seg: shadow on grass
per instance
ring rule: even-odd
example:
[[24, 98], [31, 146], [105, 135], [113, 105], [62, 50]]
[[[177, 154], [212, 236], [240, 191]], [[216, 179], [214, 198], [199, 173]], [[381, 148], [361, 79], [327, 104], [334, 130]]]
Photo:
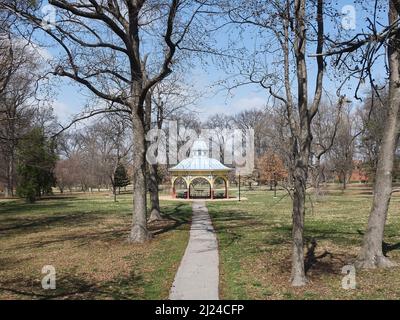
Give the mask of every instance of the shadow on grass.
[[[29, 249], [40, 248], [46, 246], [65, 242], [70, 241], [75, 243], [74, 247], [79, 247], [87, 245], [94, 241], [100, 241], [105, 243], [109, 243], [113, 241], [118, 241], [122, 242], [125, 241], [129, 232], [129, 228], [121, 228], [99, 232], [85, 233], [74, 233], [59, 235], [55, 238], [47, 240], [32, 241], [23, 245], [19, 244], [17, 248]], [[8, 248], [12, 250], [14, 248]]]
[[15, 255], [11, 257], [0, 257], [0, 271], [13, 268], [17, 268], [19, 265], [24, 263], [32, 259], [33, 258], [29, 257], [21, 258]]
[[[69, 227], [84, 226], [85, 224], [92, 225], [97, 223], [106, 216], [92, 212], [88, 213], [84, 212], [76, 212], [64, 213], [50, 214], [43, 216], [26, 219], [9, 217], [11, 218], [1, 219], [0, 236], [13, 236], [31, 233], [44, 230], [49, 227], [62, 227], [68, 229]], [[129, 225], [118, 226], [118, 227], [103, 231], [94, 231], [87, 233], [77, 232], [73, 230], [67, 233], [59, 234], [54, 237], [31, 242], [17, 245], [21, 248], [36, 248], [57, 243], [61, 243], [67, 241], [74, 241], [78, 247], [95, 240], [107, 242], [114, 241], [124, 241], [125, 237], [129, 234]], [[191, 223], [191, 209], [188, 205], [180, 204], [179, 205], [163, 208], [165, 219], [159, 222], [149, 223], [149, 230], [155, 235], [163, 234]], [[46, 209], [50, 208], [47, 204]]]
[[76, 223], [76, 220], [82, 219], [86, 214], [82, 212], [78, 212], [80, 213], [75, 213], [52, 216], [41, 217], [34, 219], [23, 219], [26, 220], [20, 223], [21, 219], [3, 219], [2, 222], [9, 223], [10, 225], [6, 227], [0, 227], [0, 232], [11, 231], [9, 230], [25, 229], [41, 227], [46, 225], [47, 226], [51, 224], [58, 223], [65, 224], [72, 220]]
[[249, 232], [248, 229], [252, 229], [252, 232], [256, 232], [258, 228], [266, 225], [265, 223], [258, 220], [250, 216], [244, 211], [228, 211], [218, 212], [218, 208], [211, 208], [209, 211], [211, 215], [212, 221], [215, 231], [223, 237], [219, 240], [224, 242], [224, 246], [228, 247], [239, 241], [243, 239], [246, 232]]
[[96, 220], [100, 219], [101, 217], [95, 214], [91, 213], [90, 214], [83, 212], [73, 212], [75, 213], [49, 215], [49, 216], [27, 219], [21, 219], [15, 218], [3, 219], [0, 221], [6, 225], [0, 228], [0, 234], [4, 236], [5, 235], [17, 235], [21, 233], [28, 233], [35, 232], [46, 227], [56, 227], [54, 226], [70, 227], [79, 225], [83, 225], [84, 223], [88, 223], [92, 224]]
[[383, 242], [382, 247], [384, 256], [387, 256], [387, 252], [388, 253], [394, 250], [399, 250], [400, 248], [400, 242], [394, 244], [390, 244], [385, 242]]
[[6, 216], [11, 215], [9, 216], [14, 216], [17, 214], [30, 212], [29, 213], [43, 212], [41, 211], [45, 210], [56, 210], [62, 208], [64, 209], [71, 206], [71, 203], [62, 199], [51, 199], [55, 203], [49, 203], [50, 199], [49, 200], [38, 201], [35, 203], [27, 203], [20, 201], [16, 201], [8, 202], [0, 204], [0, 217], [4, 215]]
[[[305, 258], [305, 271], [306, 273], [312, 268], [316, 266], [320, 260], [326, 257], [331, 258], [332, 258], [333, 254], [326, 250], [321, 254], [317, 256], [316, 257], [315, 252], [317, 245], [317, 241], [313, 238], [307, 246], [307, 250]], [[333, 271], [330, 265], [325, 263], [325, 270], [326, 270], [328, 266], [329, 272]]]
[[353, 262], [356, 256], [343, 252], [331, 252], [325, 249], [321, 254], [317, 255], [316, 254], [317, 243], [316, 239], [312, 238], [306, 240], [306, 246], [307, 248], [305, 258], [305, 273], [314, 276], [320, 276], [326, 274], [341, 274], [343, 266]]
[[[268, 233], [268, 235], [262, 240], [263, 244], [272, 245], [279, 245], [286, 244], [291, 242], [291, 236], [292, 228], [290, 222], [279, 222], [274, 219], [268, 220], [265, 216], [261, 217], [248, 215], [246, 212], [233, 210], [217, 212], [217, 208], [212, 208], [216, 211], [212, 212], [212, 219], [216, 226], [216, 231], [222, 233], [229, 233], [236, 240], [242, 238], [247, 232], [256, 233]], [[359, 226], [355, 224], [349, 229], [347, 224], [344, 230], [340, 225], [336, 224], [323, 223], [319, 221], [310, 221], [305, 227], [304, 234], [306, 238], [313, 238], [317, 240], [329, 240], [339, 245], [359, 245], [361, 240], [360, 233], [356, 230]], [[397, 247], [392, 248], [400, 247], [400, 243]]]
[[77, 196], [71, 195], [50, 195], [48, 196], [44, 196], [39, 199], [38, 200], [39, 203], [43, 201], [56, 200], [74, 200], [78, 198]]
[[111, 281], [103, 282], [98, 282], [89, 280], [83, 275], [69, 274], [63, 277], [56, 279], [56, 289], [43, 290], [39, 280], [21, 279], [6, 282], [0, 286], [0, 291], [3, 295], [10, 294], [17, 297], [17, 299], [36, 299], [40, 300], [53, 299], [138, 299], [142, 298], [142, 289], [145, 284], [142, 276], [131, 272], [128, 276], [118, 277]]
[[152, 231], [153, 235], [159, 235], [174, 230], [178, 229], [183, 226], [190, 224], [191, 220], [191, 208], [183, 203], [180, 203], [173, 207], [167, 207], [163, 208], [163, 215], [164, 219], [160, 221], [155, 221], [149, 225], [149, 230]]

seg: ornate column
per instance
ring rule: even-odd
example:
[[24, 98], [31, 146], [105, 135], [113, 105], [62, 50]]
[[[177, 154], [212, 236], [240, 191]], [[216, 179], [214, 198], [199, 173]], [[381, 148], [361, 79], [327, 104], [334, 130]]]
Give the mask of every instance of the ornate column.
[[212, 175], [209, 176], [210, 190], [210, 199], [214, 199], [214, 176]]
[[187, 194], [186, 198], [189, 199], [190, 199], [190, 187], [191, 181], [190, 177], [187, 177], [186, 183], [187, 185]]
[[171, 197], [174, 198], [176, 197], [176, 195], [174, 183], [176, 178], [175, 177], [175, 180], [173, 176], [171, 179]]

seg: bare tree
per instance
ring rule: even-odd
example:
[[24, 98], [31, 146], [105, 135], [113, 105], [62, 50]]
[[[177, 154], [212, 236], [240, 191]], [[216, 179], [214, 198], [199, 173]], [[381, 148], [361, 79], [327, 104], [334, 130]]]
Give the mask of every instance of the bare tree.
[[[160, 131], [164, 130], [166, 121], [174, 119], [179, 114], [184, 114], [189, 111], [189, 108], [194, 105], [198, 97], [198, 93], [184, 83], [183, 72], [177, 72], [167, 79], [155, 85], [149, 93], [146, 99], [146, 132], [154, 128]], [[159, 185], [162, 179], [161, 172], [165, 172], [167, 168], [167, 164], [148, 163], [148, 176], [151, 208], [148, 222], [162, 219], [159, 201]], [[166, 148], [160, 145], [159, 148]]]
[[66, 159], [58, 160], [56, 164], [55, 169], [56, 183], [61, 193], [64, 193], [66, 187], [71, 193], [73, 188], [77, 186], [79, 182], [79, 164], [76, 155], [74, 155]]
[[362, 157], [363, 157], [364, 167], [371, 181], [373, 181], [377, 166], [379, 151], [382, 140], [383, 133], [386, 123], [388, 117], [387, 112], [388, 95], [387, 92], [379, 92], [379, 97], [375, 92], [375, 90], [371, 90], [366, 100], [358, 111], [362, 124], [362, 134], [361, 132], [358, 145], [358, 149]]
[[[233, 63], [233, 70], [237, 69], [233, 84], [228, 84], [227, 88], [232, 89], [240, 85], [255, 84], [261, 86], [276, 102], [284, 106], [290, 133], [290, 147], [291, 151], [290, 168], [290, 176], [293, 180], [293, 222], [292, 269], [291, 280], [293, 286], [302, 286], [306, 284], [306, 279], [304, 265], [304, 241], [303, 236], [305, 209], [306, 187], [311, 149], [312, 134], [311, 123], [318, 110], [321, 97], [325, 64], [324, 59], [321, 55], [324, 43], [324, 0], [319, 0], [310, 2], [302, 0], [289, 1], [283, 0], [270, 2], [250, 1], [234, 1], [224, 2], [222, 9], [229, 19], [228, 25], [236, 25], [243, 30], [244, 38], [246, 30], [251, 30], [261, 36], [264, 34], [269, 40], [255, 44], [256, 49], [252, 52], [248, 53], [245, 48], [241, 48], [246, 54], [237, 63]], [[307, 60], [313, 60], [316, 64], [316, 72], [313, 98], [310, 103], [309, 82], [307, 67]], [[310, 49], [308, 45], [309, 39], [313, 40], [316, 57], [308, 59], [307, 54]], [[268, 55], [274, 56], [276, 60], [267, 59]], [[297, 81], [295, 86], [291, 85], [293, 78]]]
[[[97, 0], [84, 1], [48, 0], [57, 10], [58, 21], [53, 27], [42, 23], [42, 18], [36, 10], [37, 6], [22, 4], [18, 1], [4, 1], [1, 5], [42, 31], [59, 46], [63, 54], [54, 66], [54, 75], [71, 79], [111, 105], [107, 110], [92, 110], [86, 117], [105, 112], [115, 112], [128, 114], [132, 123], [133, 149], [133, 197], [134, 201], [133, 222], [129, 237], [131, 242], [144, 242], [152, 236], [147, 229], [146, 196], [146, 168], [145, 155], [146, 151], [145, 134], [145, 100], [149, 90], [168, 76], [172, 71], [177, 49], [185, 44], [184, 40], [190, 31], [190, 26], [196, 22], [196, 16], [207, 1], [165, 0], [156, 1], [144, 0], [125, 1], [113, 0], [109, 1]], [[146, 39], [152, 43], [151, 49], [146, 44]]]
[[99, 186], [105, 183], [105, 177], [110, 182], [115, 202], [117, 201], [117, 187], [115, 177], [115, 173], [118, 166], [122, 164], [128, 164], [127, 157], [131, 151], [132, 143], [127, 134], [130, 127], [116, 115], [107, 115], [102, 122], [95, 123], [92, 127], [94, 134], [94, 144], [96, 147], [93, 159], [97, 159], [97, 164], [94, 174], [97, 179], [97, 185]]
[[333, 144], [329, 153], [329, 157], [332, 163], [334, 170], [343, 186], [343, 190], [346, 189], [347, 183], [349, 180], [353, 170], [353, 162], [355, 151], [355, 140], [358, 135], [358, 133], [355, 127], [353, 116], [349, 109], [342, 111], [340, 115], [339, 120], [336, 131], [336, 136]]
[[[374, 0], [372, 15], [373, 19], [369, 19], [369, 32], [360, 33], [349, 40], [332, 44], [332, 48], [323, 53], [324, 56], [331, 55], [336, 56], [336, 64], [340, 67], [345, 67], [351, 75], [347, 77], [355, 76], [360, 80], [355, 92], [356, 98], [360, 86], [365, 80], [369, 80], [372, 88], [379, 94], [379, 87], [373, 76], [375, 62], [382, 56], [382, 48], [386, 49], [389, 91], [388, 96], [387, 110], [383, 111], [387, 114], [387, 120], [382, 135], [382, 140], [379, 147], [379, 153], [376, 168], [372, 206], [367, 228], [364, 236], [363, 243], [356, 266], [363, 268], [389, 267], [395, 264], [383, 255], [382, 246], [384, 231], [392, 190], [392, 175], [394, 160], [394, 156], [398, 141], [400, 125], [399, 117], [400, 97], [400, 34], [399, 22], [400, 12], [400, 0]], [[387, 12], [388, 16], [388, 21], [386, 25], [378, 21], [377, 16], [380, 11]], [[347, 63], [350, 59], [351, 64]]]
[[325, 163], [321, 163], [324, 159], [326, 163], [327, 154], [333, 146], [337, 136], [337, 132], [341, 116], [342, 107], [344, 102], [344, 97], [340, 97], [337, 105], [327, 102], [321, 104], [312, 125], [313, 139], [311, 150], [312, 154], [310, 169], [312, 177], [313, 185], [317, 199], [320, 194], [320, 184], [326, 175], [325, 168]]
[[245, 130], [250, 128], [254, 130], [254, 140], [255, 152], [256, 156], [261, 156], [265, 150], [266, 146], [264, 137], [265, 139], [264, 131], [268, 122], [267, 114], [263, 110], [255, 109], [251, 109], [240, 112], [234, 116], [234, 122], [239, 129]]
[[274, 186], [275, 190], [278, 182], [283, 180], [287, 177], [287, 173], [282, 160], [279, 156], [271, 151], [269, 151], [257, 159], [257, 168], [259, 172], [259, 179], [261, 183], [268, 183], [271, 191]]
[[[65, 185], [70, 188], [81, 184], [83, 190], [96, 188], [98, 189], [110, 186], [114, 196], [114, 201], [116, 201], [117, 188], [114, 175], [117, 167], [121, 164], [126, 165], [130, 163], [128, 155], [131, 153], [132, 144], [129, 133], [131, 129], [126, 122], [122, 121], [118, 115], [112, 115], [108, 114], [99, 119], [95, 122], [69, 136], [68, 138], [61, 138], [63, 151], [60, 150], [61, 158], [58, 162], [56, 168], [57, 183], [61, 191]], [[72, 172], [68, 176], [66, 171], [68, 169]]]
[[382, 249], [383, 238], [388, 209], [392, 191], [392, 173], [394, 160], [394, 156], [398, 141], [400, 129], [399, 113], [400, 103], [400, 27], [399, 21], [400, 15], [400, 1], [396, 0], [390, 0], [388, 12], [389, 20], [389, 25], [396, 29], [396, 33], [388, 38], [387, 43], [387, 52], [389, 68], [389, 85], [388, 118], [382, 138], [378, 159], [374, 187], [374, 198], [366, 232], [364, 237], [361, 251], [358, 258], [357, 266], [365, 268], [382, 267], [389, 267], [395, 265], [388, 258], [384, 256]]
[[[5, 196], [13, 196], [15, 185], [15, 177], [16, 147], [19, 141], [27, 131], [30, 125], [39, 114], [35, 110], [39, 106], [36, 97], [37, 82], [39, 78], [39, 74], [40, 60], [30, 45], [13, 36], [10, 30], [10, 25], [11, 21], [6, 20], [2, 20], [0, 30], [0, 152], [1, 156], [0, 175], [0, 179], [5, 181]], [[0, 19], [4, 19], [3, 14], [0, 14]]]

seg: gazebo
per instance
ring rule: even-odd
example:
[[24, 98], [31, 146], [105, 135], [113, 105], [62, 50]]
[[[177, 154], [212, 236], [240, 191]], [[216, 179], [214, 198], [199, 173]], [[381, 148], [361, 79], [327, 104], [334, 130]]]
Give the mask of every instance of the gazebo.
[[193, 144], [190, 151], [190, 157], [183, 160], [175, 166], [169, 169], [171, 173], [171, 194], [173, 198], [181, 198], [190, 199], [201, 198], [206, 199], [229, 198], [229, 185], [228, 174], [231, 168], [227, 167], [217, 160], [209, 157], [209, 148], [204, 140], [198, 139]]

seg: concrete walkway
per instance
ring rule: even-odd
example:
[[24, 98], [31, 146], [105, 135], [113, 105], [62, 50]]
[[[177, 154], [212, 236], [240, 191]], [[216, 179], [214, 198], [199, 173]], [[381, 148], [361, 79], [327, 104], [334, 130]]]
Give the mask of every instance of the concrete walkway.
[[179, 267], [172, 287], [170, 291], [170, 300], [217, 300], [219, 297], [218, 293], [219, 279], [219, 268], [218, 245], [216, 237], [206, 205], [204, 200], [199, 201], [193, 201], [192, 210], [193, 208], [193, 215], [189, 241], [181, 263]]

